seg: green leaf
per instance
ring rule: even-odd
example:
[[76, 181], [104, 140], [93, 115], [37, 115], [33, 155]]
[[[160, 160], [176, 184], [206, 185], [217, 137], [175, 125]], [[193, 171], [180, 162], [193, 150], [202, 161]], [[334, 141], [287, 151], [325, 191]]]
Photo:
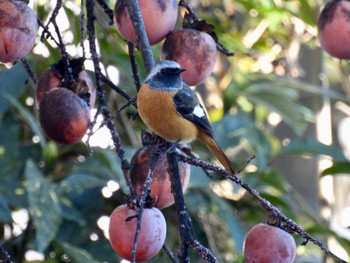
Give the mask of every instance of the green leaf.
[[6, 95], [4, 95], [7, 100], [10, 101], [12, 105], [16, 108], [26, 121], [31, 128], [34, 133], [40, 138], [40, 143], [43, 148], [46, 146], [46, 139], [44, 135], [41, 130], [40, 126], [36, 118], [24, 107], [13, 97], [5, 94]]
[[341, 162], [337, 163], [334, 163], [333, 166], [330, 167], [324, 170], [321, 174], [321, 176], [332, 175], [343, 175], [345, 174], [350, 175], [350, 162]]
[[60, 196], [61, 206], [62, 215], [62, 219], [65, 219], [76, 222], [80, 224], [86, 224], [85, 218], [84, 216], [86, 215], [81, 214], [74, 206], [71, 200], [70, 199], [63, 196]]
[[[1, 94], [4, 94], [13, 97], [18, 97], [18, 96], [22, 91], [24, 87], [25, 82], [28, 77], [21, 63], [14, 65], [12, 68], [3, 70], [0, 73], [0, 79], [1, 87], [0, 85]], [[0, 96], [0, 115], [1, 117], [1, 113], [5, 111], [10, 105], [10, 103], [2, 96]]]
[[309, 113], [308, 109], [304, 107], [297, 102], [298, 96], [297, 92], [294, 90], [284, 88], [273, 83], [261, 83], [248, 86], [244, 91], [247, 98], [253, 102], [257, 105], [263, 106], [282, 115], [284, 120], [298, 133], [300, 134], [304, 131], [307, 126], [307, 117]]
[[263, 132], [254, 126], [251, 129], [247, 130], [243, 137], [251, 146], [254, 150], [256, 158], [256, 160], [255, 161], [260, 169], [265, 169], [268, 165], [268, 160], [271, 155], [272, 151], [271, 146], [268, 140]]
[[316, 10], [318, 10], [313, 6], [311, 6], [310, 1], [304, 0], [300, 0], [301, 7], [300, 8], [300, 16], [304, 21], [310, 25], [315, 26], [316, 24], [317, 18], [317, 14]]
[[326, 145], [313, 139], [309, 139], [305, 140], [295, 140], [290, 143], [287, 145], [282, 147], [279, 153], [280, 154], [297, 154], [312, 155], [310, 156], [317, 155], [324, 155], [332, 157], [334, 160], [339, 161], [345, 161], [347, 160], [343, 152], [339, 147], [331, 145]]
[[206, 175], [204, 171], [200, 168], [195, 166], [191, 166], [191, 176], [188, 188], [198, 188], [200, 187], [207, 188], [208, 186], [212, 181], [212, 179], [209, 179]]
[[72, 192], [77, 193], [81, 193], [90, 188], [102, 186], [106, 184], [106, 181], [97, 178], [93, 176], [87, 174], [77, 173], [78, 174], [74, 174], [70, 175], [64, 180], [58, 184], [57, 189], [56, 189], [58, 193], [64, 194]]
[[[127, 187], [121, 166], [122, 166], [121, 163], [120, 158], [118, 158], [115, 152], [116, 151], [106, 149], [98, 148], [94, 148], [93, 151], [94, 151], [93, 155], [95, 159], [98, 159], [101, 163], [102, 161], [104, 168], [108, 168], [109, 172], [111, 175], [109, 178], [118, 182], [125, 193], [126, 192], [127, 192], [128, 187]], [[126, 157], [130, 160], [135, 150], [134, 148], [132, 149], [125, 147], [124, 148]], [[105, 175], [106, 179], [108, 178]]]
[[[198, 219], [201, 224], [205, 225], [205, 231], [207, 231], [206, 239], [211, 240], [211, 244], [219, 244], [224, 237], [225, 239], [225, 249], [229, 250], [234, 253], [243, 251], [242, 250], [244, 238], [246, 233], [238, 218], [234, 209], [227, 200], [220, 198], [204, 189], [195, 188], [186, 195], [186, 202], [190, 212]], [[219, 230], [216, 224], [220, 225]], [[205, 204], [200, 206], [197, 204]]]
[[9, 206], [8, 201], [5, 196], [3, 196], [0, 192], [0, 221], [3, 222], [7, 223], [11, 222], [12, 218], [11, 217], [11, 210]]
[[76, 247], [71, 244], [62, 242], [61, 244], [66, 253], [67, 253], [72, 260], [72, 262], [81, 262], [94, 263], [98, 263], [100, 262], [95, 259], [94, 259], [92, 255], [87, 252], [86, 250]]
[[239, 220], [234, 214], [233, 208], [229, 206], [229, 203], [225, 200], [216, 196], [211, 200], [217, 205], [218, 210], [217, 213], [218, 215], [223, 221], [226, 225], [230, 234], [233, 238], [235, 245], [236, 251], [238, 252], [242, 252], [243, 248], [243, 244], [246, 233], [244, 229]]
[[37, 244], [37, 248], [39, 252], [43, 252], [55, 237], [61, 222], [61, 210], [57, 196], [50, 181], [46, 179], [36, 165], [31, 160], [27, 160], [25, 168], [25, 174], [27, 181], [27, 192], [29, 204], [29, 211], [32, 217], [36, 232]]
[[250, 116], [247, 113], [241, 112], [234, 115], [228, 114], [223, 117], [223, 118], [216, 122], [212, 124], [216, 137], [219, 144], [223, 149], [235, 146], [239, 143], [241, 139], [246, 133], [250, 129], [254, 127], [254, 123]]
[[248, 113], [241, 112], [234, 115], [228, 114], [218, 121], [213, 124], [213, 128], [215, 132], [216, 137], [219, 144], [223, 149], [236, 147], [237, 145], [241, 145], [245, 140], [254, 150], [254, 154], [260, 158], [256, 158], [256, 162], [259, 162], [258, 166], [263, 169], [267, 165], [268, 161], [267, 159], [271, 156], [272, 152], [272, 148], [270, 143], [265, 133], [260, 130], [255, 126], [254, 121]]
[[274, 80], [272, 84], [273, 86], [277, 86], [304, 92], [320, 96], [331, 99], [332, 100], [338, 100], [349, 103], [350, 99], [342, 94], [331, 89], [320, 86], [314, 85], [300, 81], [293, 79], [293, 80], [285, 78], [281, 78], [283, 79], [278, 79]]

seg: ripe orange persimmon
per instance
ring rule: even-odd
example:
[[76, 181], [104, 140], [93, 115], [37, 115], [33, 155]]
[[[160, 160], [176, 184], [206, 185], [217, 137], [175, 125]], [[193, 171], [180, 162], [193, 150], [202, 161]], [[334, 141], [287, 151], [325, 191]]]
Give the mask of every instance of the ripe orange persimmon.
[[254, 263], [258, 262], [265, 263], [292, 263], [296, 255], [296, 246], [295, 241], [291, 235], [285, 231], [277, 227], [266, 224], [261, 223], [254, 226], [248, 233], [245, 239], [243, 248], [245, 261], [247, 263]]
[[[162, 209], [168, 207], [174, 203], [174, 198], [173, 194], [171, 190], [171, 184], [169, 176], [167, 159], [165, 154], [161, 154], [158, 160], [153, 174], [153, 178], [152, 182], [150, 186], [150, 196], [155, 199], [155, 207]], [[133, 157], [131, 161], [131, 166], [130, 175], [131, 181], [135, 191], [140, 196], [144, 188], [144, 184], [147, 177], [152, 157], [152, 152], [156, 150], [154, 146], [145, 146], [137, 151]], [[190, 166], [186, 163], [180, 161], [178, 164], [182, 187], [183, 191], [185, 191], [188, 185], [190, 177]]]
[[[166, 222], [164, 216], [157, 208], [144, 208], [142, 216], [141, 227], [138, 240], [136, 254], [136, 262], [140, 262], [148, 260], [157, 254], [162, 247], [164, 243], [166, 235]], [[116, 253], [123, 258], [130, 261], [132, 259], [131, 255], [137, 223], [137, 218], [135, 217], [128, 221], [125, 219], [136, 215], [137, 211], [128, 207], [127, 205], [120, 205], [111, 213], [109, 228], [109, 237], [111, 245]]]
[[[139, 5], [148, 38], [151, 45], [153, 45], [159, 42], [166, 37], [166, 36], [174, 27], [176, 23], [178, 13], [177, 0], [138, 0]], [[118, 0], [116, 3], [114, 11], [114, 21], [117, 29], [122, 36], [127, 40], [135, 44], [136, 44], [136, 37], [130, 18], [126, 5], [122, 1]]]
[[172, 60], [178, 62], [181, 66], [187, 70], [182, 73], [182, 78], [185, 83], [189, 85], [197, 85], [205, 81], [212, 72], [215, 64], [217, 51], [216, 50], [216, 44], [213, 38], [209, 34], [192, 29], [180, 29], [170, 32], [163, 45], [161, 57], [164, 60]]
[[319, 18], [318, 23], [318, 38], [320, 42], [321, 47], [328, 53], [332, 56], [341, 59], [350, 59], [350, 23], [349, 19], [350, 13], [350, 1], [346, 0], [333, 0], [328, 3], [322, 11]]

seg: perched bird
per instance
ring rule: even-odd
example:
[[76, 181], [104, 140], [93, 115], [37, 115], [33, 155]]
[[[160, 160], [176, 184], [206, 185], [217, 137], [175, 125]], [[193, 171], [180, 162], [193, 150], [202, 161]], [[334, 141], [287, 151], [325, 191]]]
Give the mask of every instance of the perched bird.
[[226, 156], [215, 140], [213, 131], [203, 107], [200, 103], [196, 95], [186, 84], [182, 82], [181, 73], [186, 70], [181, 68], [179, 64], [173, 61], [165, 60], [156, 64], [146, 78], [139, 91], [137, 98], [138, 111], [141, 118], [151, 130], [166, 140], [172, 142], [189, 142], [198, 139], [208, 147], [222, 164], [229, 173], [236, 174], [236, 170]]

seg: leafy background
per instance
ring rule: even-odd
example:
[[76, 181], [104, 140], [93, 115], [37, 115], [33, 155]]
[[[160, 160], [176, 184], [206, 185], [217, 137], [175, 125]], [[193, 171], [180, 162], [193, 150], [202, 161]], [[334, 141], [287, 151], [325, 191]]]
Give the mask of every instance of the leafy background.
[[[316, 169], [320, 156], [331, 158], [335, 164], [322, 175], [349, 173], [348, 158], [338, 144], [326, 145], [317, 140], [315, 129], [316, 118], [324, 101], [330, 100], [333, 119], [338, 120], [346, 115], [336, 110], [334, 105], [349, 105], [349, 99], [342, 87], [347, 84], [348, 65], [323, 55], [318, 46], [316, 24], [320, 6], [318, 1], [238, 0], [233, 1], [200, 0], [188, 2], [193, 6], [198, 17], [203, 18], [214, 25], [220, 41], [236, 55], [232, 59], [219, 54], [215, 70], [206, 83], [197, 87], [208, 109], [219, 143], [237, 165], [243, 165], [250, 155], [256, 157], [241, 177], [284, 213], [322, 241], [335, 240], [343, 250], [350, 251], [350, 240], [339, 236], [329, 228], [329, 222], [320, 213], [318, 183], [321, 172]], [[107, 239], [105, 226], [109, 215], [123, 200], [126, 189], [118, 157], [111, 147], [93, 146], [91, 153], [84, 143], [67, 146], [58, 145], [46, 139], [40, 127], [33, 101], [35, 86], [19, 62], [10, 69], [1, 66], [0, 79], [1, 86], [0, 107], [0, 235], [5, 248], [16, 262], [34, 262], [32, 255], [44, 262], [119, 262], [120, 258], [112, 250]], [[255, 224], [266, 221], [266, 213], [255, 200], [239, 187], [218, 177], [210, 179], [198, 168], [193, 167], [190, 184], [185, 197], [197, 238], [212, 250], [220, 262], [243, 262], [242, 249], [245, 233]], [[104, 72], [131, 96], [137, 93], [132, 81], [126, 42], [118, 35], [114, 26], [109, 25], [107, 14], [96, 4], [96, 35]], [[65, 0], [59, 14], [61, 20], [60, 29], [68, 51], [73, 58], [80, 55], [79, 1]], [[130, 121], [136, 109], [130, 108], [116, 116], [114, 120], [129, 159], [140, 146], [140, 131], [146, 128], [139, 119]], [[35, 47], [27, 59], [37, 77], [60, 58], [59, 50], [50, 40], [40, 41], [40, 29]], [[298, 247], [296, 262], [323, 262], [323, 253], [315, 245], [300, 246], [303, 240], [295, 236]], [[174, 206], [163, 211], [167, 219], [168, 229], [166, 244], [176, 253], [179, 244], [177, 226], [174, 220]], [[41, 21], [47, 22], [55, 2], [42, 0], [30, 2]], [[106, 88], [110, 109], [126, 102], [114, 92]], [[202, 145], [194, 142], [193, 149], [204, 160], [215, 161]], [[164, 251], [150, 262], [169, 262]], [[162, 44], [153, 47], [154, 56], [158, 59]], [[199, 262], [198, 257], [193, 253], [192, 262]], [[91, 70], [91, 61], [87, 59], [86, 68]], [[112, 9], [115, 1], [106, 1]], [[329, 81], [330, 89], [320, 77]], [[337, 122], [333, 121], [332, 128], [337, 129]], [[143, 78], [142, 63], [138, 64]]]

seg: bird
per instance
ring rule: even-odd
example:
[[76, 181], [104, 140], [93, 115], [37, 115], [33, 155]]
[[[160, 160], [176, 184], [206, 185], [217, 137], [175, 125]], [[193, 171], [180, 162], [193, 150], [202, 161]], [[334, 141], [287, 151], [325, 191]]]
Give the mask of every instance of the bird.
[[137, 97], [137, 106], [139, 115], [145, 124], [157, 135], [170, 142], [176, 142], [189, 143], [197, 139], [207, 146], [228, 172], [235, 175], [237, 171], [217, 143], [215, 139], [214, 133], [204, 108], [194, 91], [182, 81], [181, 73], [185, 71], [177, 62], [169, 60], [164, 60], [155, 64], [146, 77], [139, 90]]

